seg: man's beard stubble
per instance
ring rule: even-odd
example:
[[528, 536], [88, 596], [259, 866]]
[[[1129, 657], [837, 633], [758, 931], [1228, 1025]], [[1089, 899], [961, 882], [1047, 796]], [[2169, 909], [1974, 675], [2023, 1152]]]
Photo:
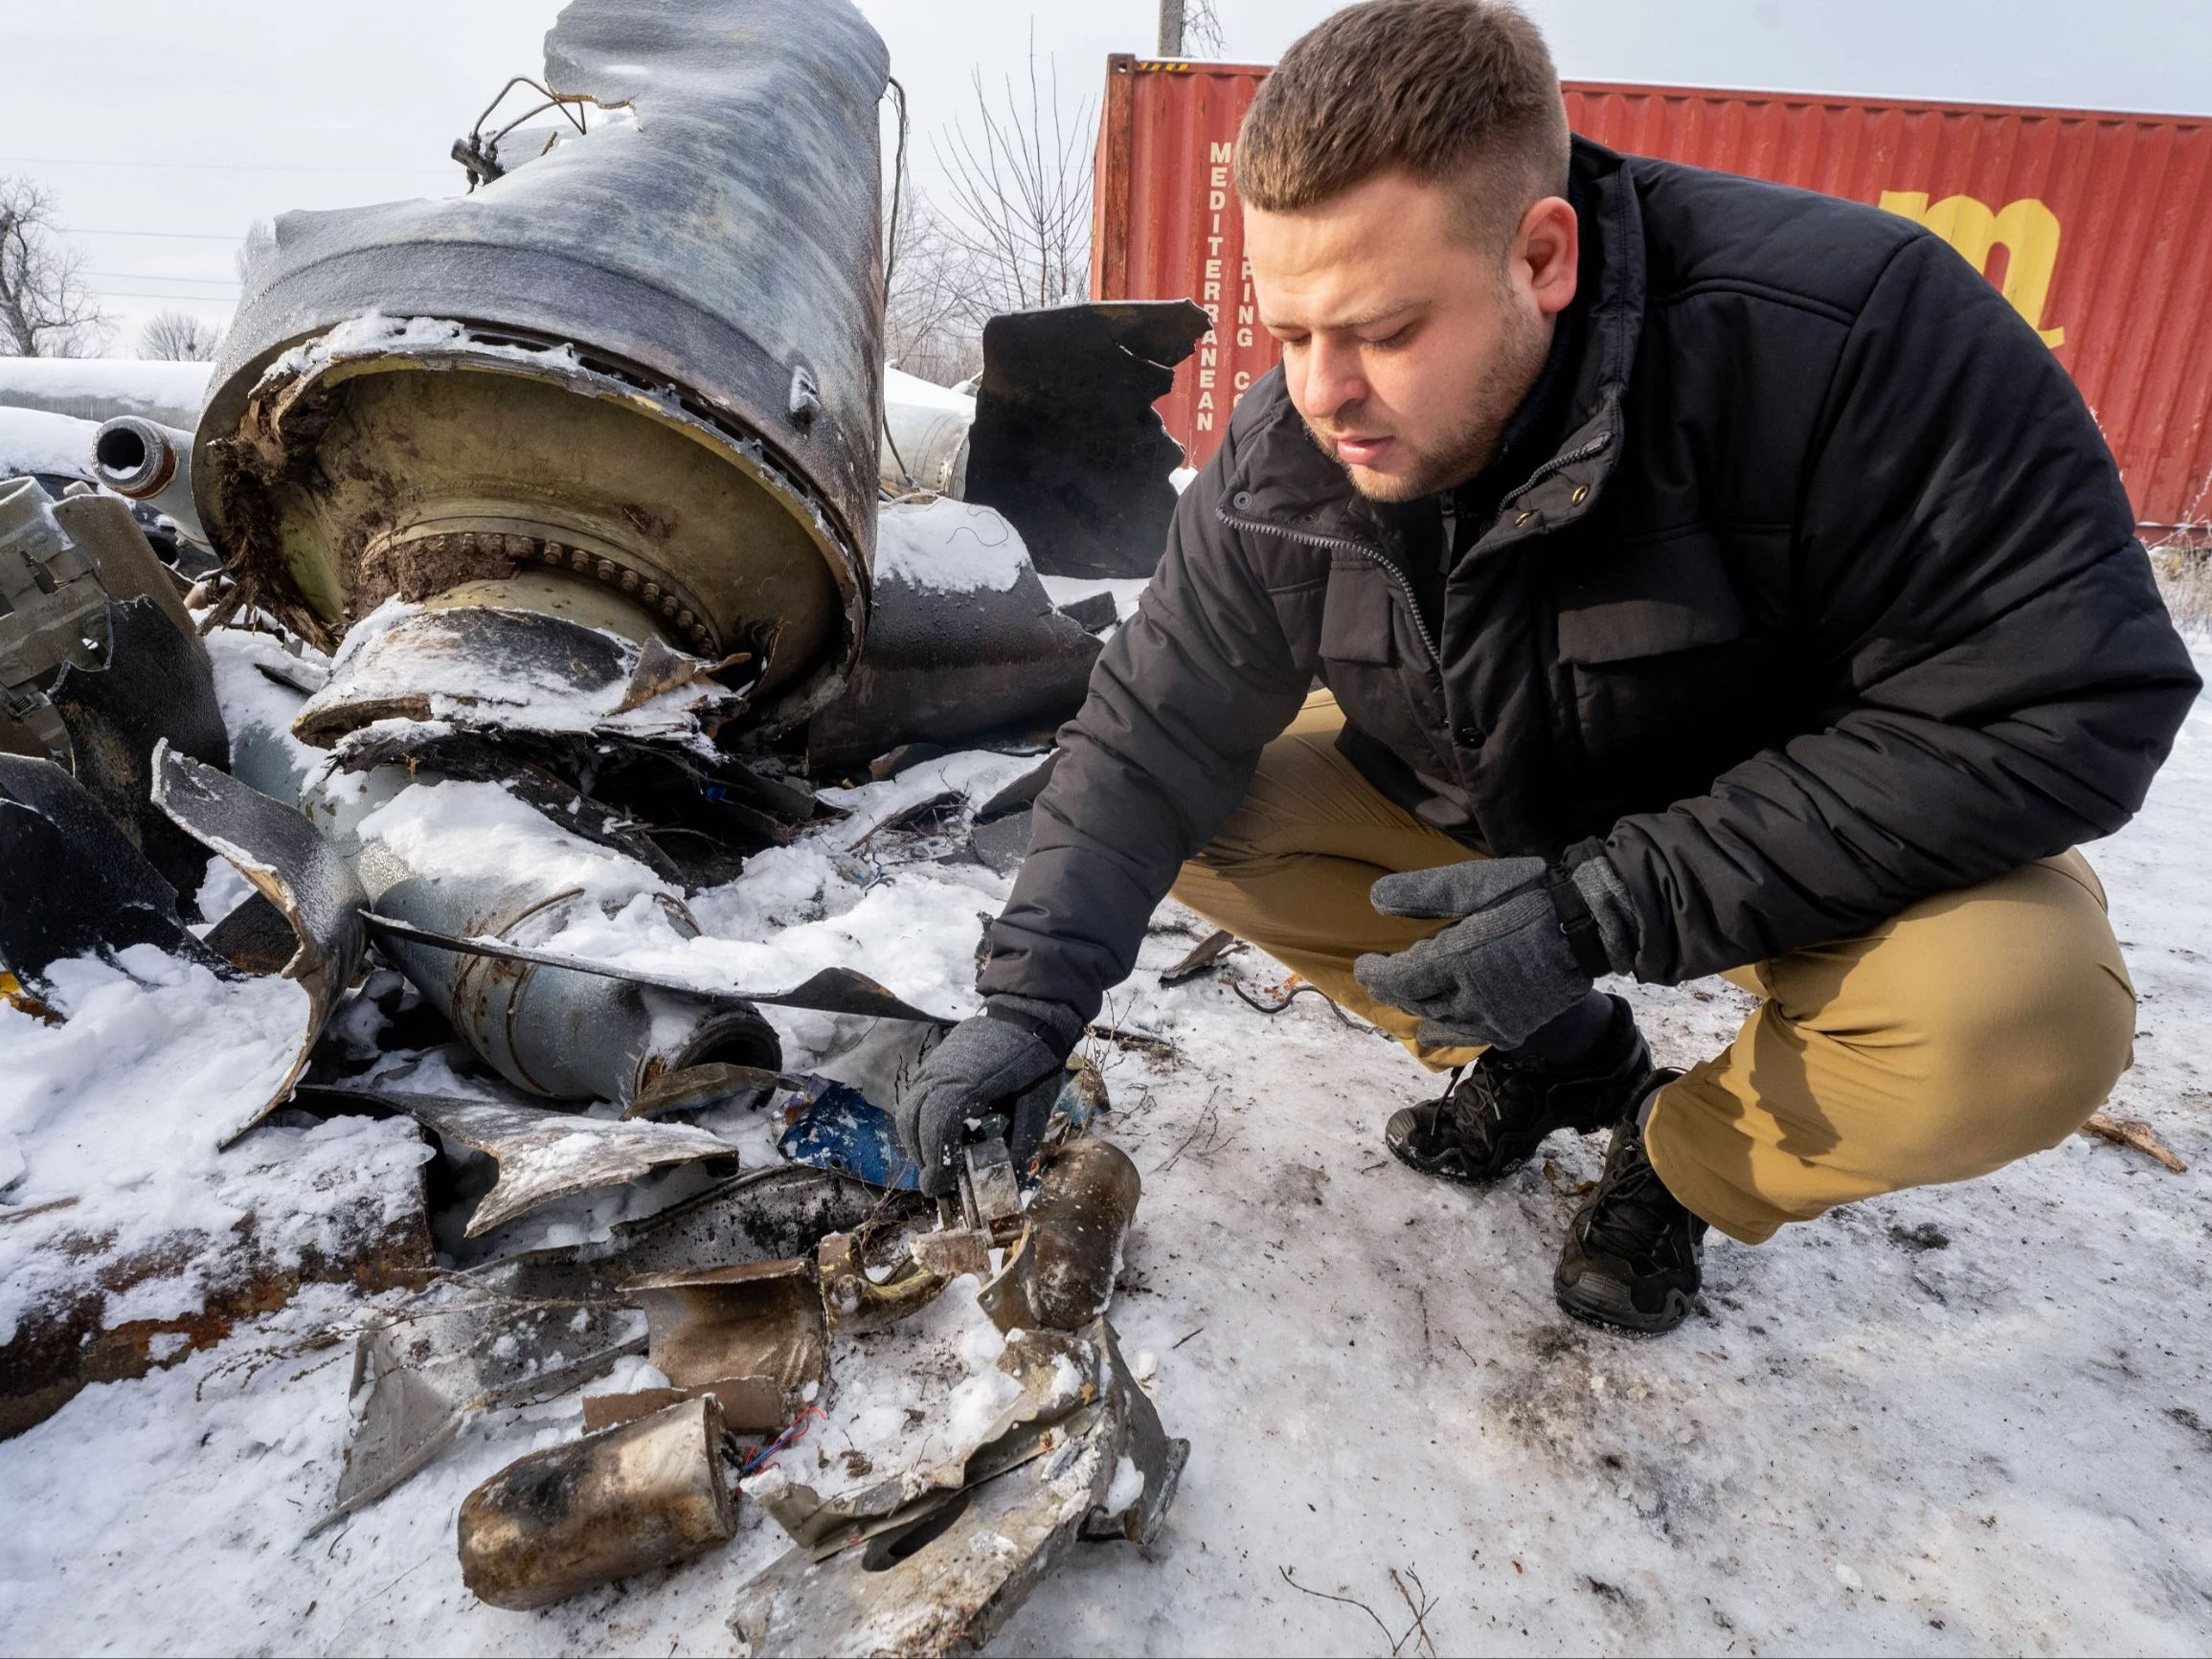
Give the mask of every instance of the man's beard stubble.
[[[1411, 501], [1450, 489], [1476, 477], [1496, 458], [1503, 434], [1539, 377], [1550, 342], [1550, 331], [1539, 321], [1509, 307], [1495, 356], [1481, 376], [1477, 404], [1457, 426], [1432, 442], [1414, 446], [1402, 431], [1396, 435], [1413, 454], [1409, 469], [1387, 476], [1344, 466], [1354, 489], [1369, 500], [1389, 504]], [[1335, 445], [1329, 435], [1310, 419], [1305, 422], [1316, 444], [1334, 459]], [[1357, 429], [1362, 406], [1350, 406], [1337, 416], [1342, 425]]]

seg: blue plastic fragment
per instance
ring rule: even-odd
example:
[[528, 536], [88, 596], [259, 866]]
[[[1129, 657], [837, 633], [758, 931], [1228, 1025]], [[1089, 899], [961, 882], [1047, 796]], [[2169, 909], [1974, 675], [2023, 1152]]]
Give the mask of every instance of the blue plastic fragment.
[[878, 1187], [914, 1190], [918, 1184], [915, 1172], [901, 1144], [893, 1117], [851, 1087], [819, 1076], [808, 1076], [801, 1087], [778, 1096], [788, 1126], [778, 1143], [781, 1155], [789, 1161], [850, 1176]]

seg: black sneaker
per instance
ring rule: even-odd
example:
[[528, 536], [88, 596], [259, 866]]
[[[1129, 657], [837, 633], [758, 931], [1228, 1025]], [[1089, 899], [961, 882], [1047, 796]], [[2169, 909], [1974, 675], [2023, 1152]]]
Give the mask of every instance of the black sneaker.
[[[1632, 1116], [1616, 1126], [1598, 1187], [1571, 1222], [1555, 1275], [1555, 1294], [1561, 1308], [1574, 1317], [1637, 1334], [1655, 1334], [1673, 1330], [1690, 1313], [1701, 1281], [1703, 1243], [1708, 1225], [1673, 1197], [1647, 1157], [1638, 1127]], [[1682, 1074], [1670, 1070], [1659, 1072], [1648, 1087], [1655, 1089]]]
[[1653, 1071], [1649, 1051], [1627, 1001], [1613, 996], [1614, 1015], [1603, 1038], [1581, 1060], [1565, 1065], [1489, 1050], [1462, 1073], [1443, 1098], [1400, 1110], [1389, 1118], [1384, 1133], [1389, 1150], [1411, 1168], [1449, 1179], [1469, 1183], [1494, 1181], [1525, 1161], [1551, 1132], [1563, 1129], [1588, 1132], [1619, 1121], [1637, 1102]]

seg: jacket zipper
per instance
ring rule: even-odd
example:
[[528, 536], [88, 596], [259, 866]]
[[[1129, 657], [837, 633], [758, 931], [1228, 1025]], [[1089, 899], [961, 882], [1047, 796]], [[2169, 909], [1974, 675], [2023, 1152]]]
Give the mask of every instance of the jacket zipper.
[[1239, 530], [1276, 535], [1292, 541], [1327, 549], [1340, 549], [1359, 553], [1388, 574], [1405, 596], [1409, 614], [1416, 633], [1428, 653], [1432, 668], [1441, 677], [1440, 649], [1423, 618], [1415, 592], [1406, 575], [1375, 548], [1355, 539], [1294, 530], [1263, 522], [1241, 519], [1217, 506], [1217, 517], [1225, 524]]

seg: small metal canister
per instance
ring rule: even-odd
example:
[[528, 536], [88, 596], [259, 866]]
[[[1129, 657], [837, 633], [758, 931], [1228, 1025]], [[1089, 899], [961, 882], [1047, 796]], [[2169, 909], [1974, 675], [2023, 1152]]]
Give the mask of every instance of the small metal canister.
[[530, 1454], [507, 1467], [469, 1494], [459, 1511], [458, 1540], [463, 1581], [472, 1593], [493, 1605], [517, 1611], [544, 1605], [633, 1574], [676, 1563], [731, 1538], [735, 1527], [735, 1503], [726, 1484], [719, 1451], [725, 1427], [718, 1401], [704, 1394], [628, 1424]]

